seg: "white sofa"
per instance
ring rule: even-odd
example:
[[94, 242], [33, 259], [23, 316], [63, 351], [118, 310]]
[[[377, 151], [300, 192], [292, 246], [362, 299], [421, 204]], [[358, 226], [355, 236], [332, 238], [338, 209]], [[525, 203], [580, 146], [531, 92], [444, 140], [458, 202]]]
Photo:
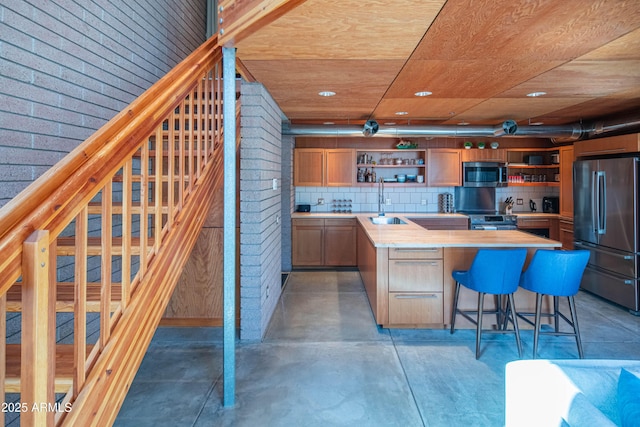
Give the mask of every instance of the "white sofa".
[[508, 363], [506, 367], [506, 408], [505, 423], [506, 427], [534, 426], [538, 427], [555, 426], [596, 426], [600, 427], [621, 425], [618, 403], [618, 382], [622, 368], [640, 377], [640, 360], [540, 360], [521, 360]]

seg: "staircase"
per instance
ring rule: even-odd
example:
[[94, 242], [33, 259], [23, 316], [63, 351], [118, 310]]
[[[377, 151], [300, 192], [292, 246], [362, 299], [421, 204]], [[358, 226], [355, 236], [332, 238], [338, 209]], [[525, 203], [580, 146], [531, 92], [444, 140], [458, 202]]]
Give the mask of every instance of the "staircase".
[[[20, 344], [0, 342], [0, 378], [5, 405], [23, 426], [68, 425], [74, 426], [111, 425], [114, 421], [212, 204], [223, 202], [215, 199], [212, 189], [222, 181], [222, 52], [215, 35], [97, 132], [0, 210], [0, 332], [7, 336], [6, 312], [21, 312]], [[56, 343], [56, 313], [73, 313], [73, 343]], [[99, 316], [98, 338], [88, 342], [88, 318]], [[0, 411], [0, 423], [11, 421]]]

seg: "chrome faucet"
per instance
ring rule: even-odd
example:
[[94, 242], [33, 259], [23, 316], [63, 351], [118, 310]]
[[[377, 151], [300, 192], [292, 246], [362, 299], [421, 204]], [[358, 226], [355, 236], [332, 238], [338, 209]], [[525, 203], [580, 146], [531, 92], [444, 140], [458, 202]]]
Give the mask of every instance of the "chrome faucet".
[[384, 201], [385, 203], [384, 196], [384, 182], [383, 178], [379, 178], [378, 193], [378, 215], [381, 216], [385, 216], [384, 207]]

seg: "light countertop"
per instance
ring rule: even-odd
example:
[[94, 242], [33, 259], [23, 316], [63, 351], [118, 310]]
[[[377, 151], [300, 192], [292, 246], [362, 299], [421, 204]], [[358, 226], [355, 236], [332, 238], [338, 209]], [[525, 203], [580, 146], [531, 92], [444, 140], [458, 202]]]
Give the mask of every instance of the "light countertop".
[[[355, 218], [358, 216], [377, 216], [379, 213], [339, 213], [325, 212], [327, 213], [319, 212], [293, 212], [291, 218], [298, 218]], [[466, 215], [455, 213], [404, 213], [400, 214], [392, 213], [387, 213], [388, 216], [399, 216], [411, 218], [466, 218]]]
[[557, 248], [562, 247], [560, 242], [536, 236], [532, 234], [515, 230], [428, 230], [408, 220], [407, 216], [415, 218], [415, 214], [404, 215], [388, 214], [387, 217], [398, 217], [406, 222], [406, 224], [374, 225], [369, 218], [373, 214], [355, 214], [355, 216], [362, 225], [370, 240], [376, 247], [403, 247], [410, 248], [457, 247], [524, 247]]
[[[292, 218], [354, 218], [361, 215], [377, 216], [377, 213], [344, 213], [322, 212], [292, 212]], [[396, 213], [388, 212], [387, 216], [400, 216], [410, 218], [457, 218], [466, 217], [466, 215], [459, 213]], [[531, 212], [513, 212], [513, 214], [521, 218], [560, 218], [560, 215], [555, 213]]]

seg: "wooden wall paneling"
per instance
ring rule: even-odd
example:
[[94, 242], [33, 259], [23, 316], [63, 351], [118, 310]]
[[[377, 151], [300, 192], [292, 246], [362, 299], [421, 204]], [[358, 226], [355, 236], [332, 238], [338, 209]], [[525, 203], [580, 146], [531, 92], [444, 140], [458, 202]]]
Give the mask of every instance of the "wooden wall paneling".
[[182, 319], [181, 324], [208, 325], [216, 325], [221, 324], [222, 314], [222, 260], [223, 256], [222, 247], [222, 228], [202, 228], [194, 248], [184, 269], [165, 313], [163, 324], [171, 324], [170, 318], [176, 323], [175, 319]]
[[560, 207], [559, 211], [561, 217], [573, 218], [573, 171], [574, 153], [573, 146], [564, 146], [559, 148], [560, 158]]

